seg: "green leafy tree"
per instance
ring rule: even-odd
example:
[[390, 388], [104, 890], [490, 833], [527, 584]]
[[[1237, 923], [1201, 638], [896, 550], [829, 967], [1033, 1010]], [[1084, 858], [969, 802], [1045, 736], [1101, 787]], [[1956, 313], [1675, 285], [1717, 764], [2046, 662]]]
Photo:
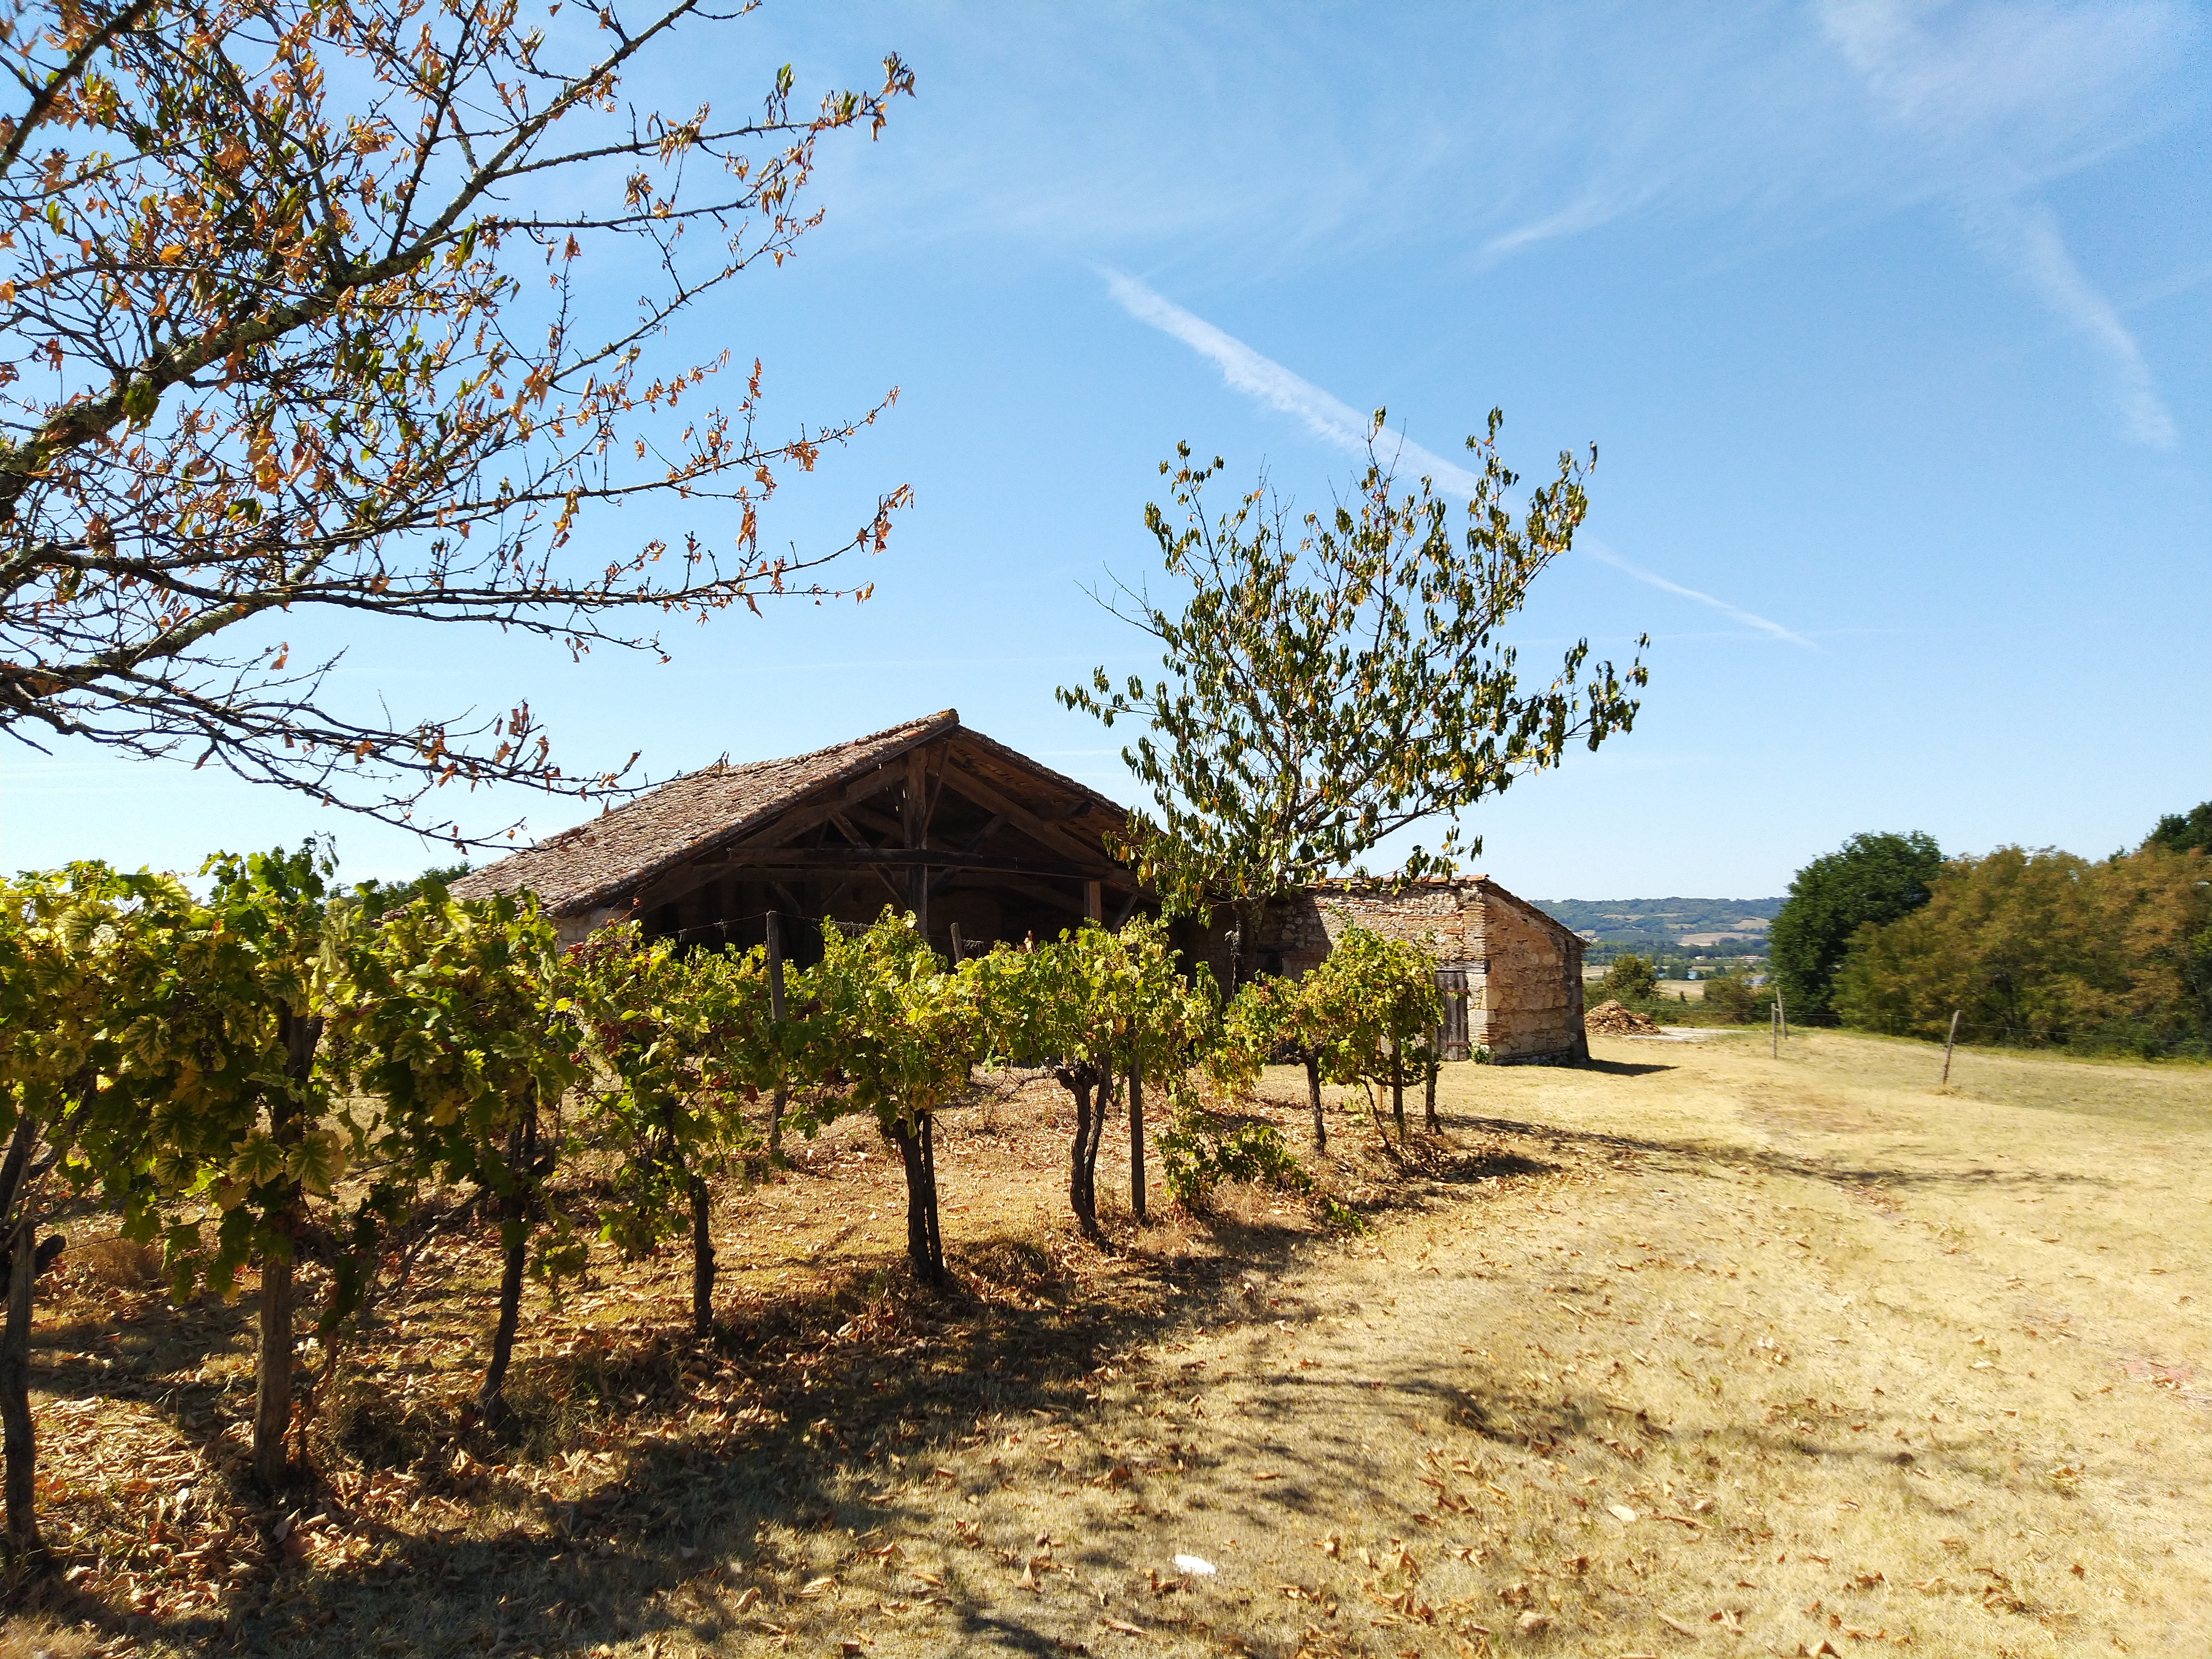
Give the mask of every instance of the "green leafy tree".
[[709, 1176], [732, 1154], [751, 1143], [744, 1107], [775, 1073], [764, 952], [685, 951], [667, 939], [648, 940], [636, 923], [601, 928], [573, 952], [568, 970], [572, 994], [592, 1040], [591, 1054], [599, 1070], [592, 1132], [614, 1154], [616, 1200], [602, 1220], [602, 1234], [627, 1254], [638, 1254], [688, 1226], [693, 1254], [693, 1330], [702, 1337], [711, 1333], [716, 1263], [712, 1243]]
[[[1209, 1129], [1200, 1113], [1193, 1108], [1178, 1111], [1159, 1143], [1170, 1189], [1183, 1207], [1196, 1215], [1207, 1211], [1215, 1188], [1224, 1182], [1249, 1182], [1302, 1193], [1314, 1191], [1313, 1179], [1298, 1163], [1282, 1133], [1271, 1124], [1247, 1122], [1218, 1136]], [[1328, 1206], [1332, 1218], [1342, 1221], [1351, 1213], [1332, 1201]]]
[[[252, 1473], [266, 1490], [289, 1479], [287, 1439], [293, 1415], [296, 1261], [309, 1231], [309, 1200], [326, 1198], [365, 1134], [364, 1123], [335, 1107], [328, 1070], [318, 1061], [326, 1019], [334, 1005], [332, 937], [345, 915], [329, 895], [330, 857], [310, 843], [295, 852], [210, 858], [201, 873], [213, 878], [209, 898], [198, 902], [174, 881], [142, 878], [130, 884], [131, 922], [103, 964], [102, 988], [117, 1036], [112, 1086], [103, 1091], [103, 1118], [142, 1114], [148, 1152], [142, 1161], [109, 1151], [94, 1163], [131, 1236], [152, 1237], [167, 1211], [166, 1260], [179, 1291], [197, 1282], [228, 1293], [243, 1267], [258, 1268], [257, 1386], [252, 1428]], [[137, 1128], [117, 1134], [114, 1147], [131, 1148]]]
[[[5, 1431], [5, 1551], [15, 1561], [36, 1560], [45, 1553], [35, 1506], [36, 1437], [29, 1395], [31, 1343], [36, 1281], [60, 1249], [59, 1235], [39, 1241], [49, 1176], [77, 1146], [77, 1136], [100, 1104], [104, 1060], [113, 1061], [100, 958], [112, 951], [129, 916], [116, 902], [122, 884], [106, 866], [85, 862], [62, 872], [32, 872], [14, 882], [0, 880], [0, 1132], [6, 1151], [0, 1161], [0, 1269], [7, 1296], [4, 1327], [0, 1327], [0, 1431]], [[143, 1152], [142, 1138], [125, 1157], [131, 1162]]]
[[1861, 928], [1836, 979], [1836, 1006], [1848, 1024], [1893, 1034], [1942, 1038], [1954, 1008], [1968, 1040], [2016, 1044], [2132, 1048], [2149, 1052], [2203, 1052], [2212, 1038], [2212, 856], [2153, 844], [2117, 859], [2095, 863], [2063, 852], [2008, 848], [1947, 866], [1927, 905], [1893, 922]]
[[2212, 800], [2199, 804], [2185, 814], [2163, 815], [2148, 839], [2147, 844], [2154, 844], [2174, 852], [2185, 852], [2194, 849], [2212, 854]]
[[817, 1076], [842, 1079], [848, 1107], [872, 1114], [883, 1134], [901, 1153], [907, 1186], [908, 1256], [918, 1281], [935, 1288], [948, 1284], [936, 1183], [933, 1127], [935, 1110], [969, 1086], [973, 1066], [988, 1043], [980, 994], [981, 958], [949, 972], [908, 915], [898, 916], [887, 908], [872, 927], [849, 939], [836, 927], [824, 929], [824, 957], [808, 975], [817, 1037], [810, 1054]]
[[484, 1419], [497, 1424], [509, 1414], [503, 1387], [512, 1358], [532, 1234], [550, 1221], [553, 1243], [539, 1250], [538, 1270], [553, 1274], [580, 1266], [581, 1248], [570, 1218], [548, 1205], [548, 1184], [559, 1162], [563, 1095], [583, 1078], [583, 1035], [555, 927], [530, 895], [471, 901], [423, 896], [345, 939], [341, 953], [343, 990], [333, 1040], [346, 1077], [374, 1097], [380, 1112], [376, 1149], [389, 1182], [404, 1194], [434, 1180], [473, 1185], [489, 1202], [501, 1228], [501, 1274], [491, 1354], [476, 1404]]
[[1771, 990], [1762, 999], [1760, 988], [1753, 987], [1749, 976], [1740, 969], [1733, 968], [1712, 976], [1705, 982], [1704, 1000], [1705, 1006], [1721, 1018], [1733, 1024], [1753, 1024], [1771, 1017], [1765, 1012], [1772, 1001]]
[[1441, 1023], [1443, 1012], [1433, 957], [1419, 945], [1389, 938], [1365, 927], [1346, 928], [1334, 942], [1329, 960], [1340, 981], [1334, 1004], [1340, 1012], [1322, 1069], [1334, 1080], [1366, 1085], [1379, 1130], [1382, 1127], [1377, 1089], [1390, 1090], [1393, 1118], [1401, 1145], [1408, 1136], [1404, 1109], [1404, 1088], [1425, 1076], [1432, 1062], [1431, 1035]]
[[1862, 926], [1890, 923], [1927, 903], [1944, 863], [1934, 839], [1917, 831], [1910, 834], [1872, 833], [1855, 836], [1838, 851], [1817, 858], [1797, 873], [1769, 933], [1770, 966], [1790, 1016], [1810, 1015], [1830, 1009], [1833, 980], [1854, 935]]
[[1322, 1084], [1342, 1033], [1362, 1017], [1358, 1000], [1363, 990], [1350, 958], [1341, 959], [1334, 952], [1297, 977], [1264, 975], [1241, 985], [1224, 1015], [1220, 1049], [1225, 1060], [1231, 1057], [1231, 1074], [1219, 1080], [1240, 1087], [1246, 1074], [1256, 1077], [1258, 1065], [1274, 1054], [1285, 1054], [1305, 1072], [1315, 1149], [1325, 1152], [1328, 1139]]
[[1271, 898], [1356, 863], [1391, 833], [1441, 817], [1449, 822], [1435, 851], [1414, 847], [1402, 866], [1407, 877], [1445, 871], [1480, 840], [1463, 841], [1454, 814], [1559, 761], [1577, 739], [1592, 748], [1632, 726], [1647, 670], [1589, 664], [1587, 641], [1574, 645], [1549, 683], [1523, 686], [1515, 649], [1498, 638], [1546, 567], [1568, 549], [1587, 509], [1584, 465], [1566, 454], [1516, 521], [1510, 498], [1518, 482], [1496, 453], [1502, 415], [1493, 410], [1486, 435], [1468, 440], [1480, 470], [1462, 532], [1427, 478], [1407, 492], [1372, 446], [1383, 431], [1378, 410], [1366, 469], [1334, 513], [1300, 519], [1262, 483], [1217, 518], [1207, 514], [1206, 490], [1224, 463], [1194, 468], [1188, 444], [1165, 464], [1178, 516], [1151, 504], [1145, 517], [1170, 574], [1187, 591], [1178, 608], [1122, 586], [1108, 608], [1160, 642], [1165, 678], [1115, 684], [1103, 667], [1059, 698], [1106, 724], [1136, 715], [1151, 726], [1122, 756], [1152, 794], [1152, 810], [1132, 817], [1128, 848], [1146, 881], [1185, 911], [1228, 901], [1248, 941]]
[[1656, 983], [1656, 974], [1652, 963], [1639, 955], [1630, 953], [1620, 957], [1609, 967], [1600, 986], [1604, 996], [1626, 1002], [1648, 1000], [1655, 994]]
[[404, 881], [387, 883], [374, 878], [356, 884], [351, 890], [352, 902], [364, 917], [374, 920], [421, 896], [442, 897], [449, 885], [467, 873], [470, 866], [464, 862], [428, 867], [415, 877]]
[[1144, 1151], [1141, 1080], [1148, 1076], [1179, 1088], [1194, 1036], [1206, 1022], [1211, 1005], [1204, 991], [1183, 981], [1162, 922], [1137, 917], [1116, 933], [1088, 922], [1045, 945], [1023, 950], [1003, 948], [977, 960], [975, 969], [988, 1017], [993, 1057], [1002, 1064], [1050, 1066], [1076, 1105], [1076, 1122], [1070, 1166], [1070, 1206], [1085, 1236], [1098, 1238], [1096, 1160], [1115, 1098], [1117, 1077], [1131, 1084], [1133, 1207], [1141, 1218]]

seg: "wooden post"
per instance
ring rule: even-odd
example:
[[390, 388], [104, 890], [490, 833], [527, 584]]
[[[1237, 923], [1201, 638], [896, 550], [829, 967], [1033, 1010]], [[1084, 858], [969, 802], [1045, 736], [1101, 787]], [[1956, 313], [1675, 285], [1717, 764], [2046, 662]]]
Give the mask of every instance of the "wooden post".
[[[927, 756], [917, 748], [908, 754], [902, 816], [904, 845], [909, 850], [921, 850], [926, 844], [927, 827]], [[918, 864], [908, 870], [908, 907], [915, 915], [916, 928], [927, 938], [928, 932], [928, 869]]]
[[963, 940], [958, 923], [955, 922], [950, 925], [951, 964], [957, 967], [963, 958]]
[[1948, 1086], [1948, 1073], [1951, 1068], [1953, 1050], [1960, 1018], [1960, 1010], [1954, 1009], [1949, 1023], [1942, 1079], [1940, 1086]]
[[1128, 1073], [1128, 1091], [1131, 1166], [1131, 1200], [1133, 1217], [1139, 1225], [1146, 1222], [1146, 1181], [1142, 1087], [1139, 1072], [1133, 1060]]
[[1788, 1028], [1785, 1000], [1781, 988], [1777, 980], [1775, 1006], [1780, 1036], [1785, 1040], [1788, 1035]]
[[1085, 913], [1087, 919], [1097, 923], [1103, 922], [1103, 883], [1097, 880], [1088, 880], [1084, 884], [1085, 897]]
[[1778, 997], [1778, 1001], [1770, 1006], [1770, 1023], [1771, 1054], [1773, 1058], [1778, 1059], [1780, 1032], [1779, 1001]]
[[[782, 943], [779, 912], [770, 909], [765, 918], [768, 975], [772, 1024], [781, 1027], [786, 1012]], [[787, 1099], [786, 1082], [779, 1076], [773, 1091], [768, 1134], [769, 1154], [772, 1162], [781, 1158], [781, 1121]]]
[[1429, 1052], [1425, 1057], [1425, 1127], [1431, 1133], [1440, 1133], [1441, 1125], [1437, 1112], [1437, 1097], [1442, 1044], [1442, 1027], [1431, 1028]]

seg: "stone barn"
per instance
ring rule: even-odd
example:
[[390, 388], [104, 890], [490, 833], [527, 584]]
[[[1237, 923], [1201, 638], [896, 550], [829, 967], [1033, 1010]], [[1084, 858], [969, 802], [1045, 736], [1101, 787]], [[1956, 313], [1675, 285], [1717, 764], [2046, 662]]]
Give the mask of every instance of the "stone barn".
[[1133, 877], [1108, 850], [1108, 836], [1127, 823], [1125, 808], [962, 724], [954, 709], [790, 759], [714, 765], [679, 777], [455, 883], [457, 896], [532, 890], [572, 939], [613, 920], [636, 919], [653, 934], [689, 942], [751, 945], [763, 942], [769, 913], [778, 915], [786, 947], [800, 962], [816, 955], [823, 922], [866, 925], [888, 904], [915, 914], [939, 949], [950, 951], [956, 928], [964, 946], [1053, 936], [1089, 915], [1115, 926], [1134, 913], [1139, 896]]
[[[818, 958], [821, 927], [869, 923], [888, 905], [913, 913], [940, 951], [1051, 937], [1091, 916], [1112, 927], [1158, 904], [1109, 849], [1127, 811], [1104, 796], [969, 728], [952, 709], [789, 759], [713, 765], [679, 777], [454, 883], [459, 897], [532, 890], [571, 941], [608, 922], [634, 918], [652, 935], [705, 945], [757, 945], [775, 915], [785, 950], [799, 963]], [[1337, 884], [1302, 894], [1271, 909], [1253, 966], [1296, 975], [1326, 957], [1331, 936], [1353, 920], [1435, 951], [1446, 994], [1448, 1043], [1486, 1046], [1502, 1060], [1584, 1058], [1580, 938], [1484, 877], [1418, 882], [1401, 892]], [[1188, 920], [1173, 930], [1176, 947], [1225, 975], [1232, 952], [1228, 930]]]
[[1334, 937], [1352, 924], [1423, 945], [1436, 956], [1445, 994], [1447, 1056], [1462, 1057], [1474, 1046], [1487, 1048], [1499, 1062], [1576, 1063], [1588, 1060], [1582, 973], [1585, 941], [1567, 927], [1483, 875], [1420, 879], [1394, 893], [1387, 886], [1334, 882], [1271, 906], [1258, 941], [1261, 970], [1297, 975], [1327, 957]]

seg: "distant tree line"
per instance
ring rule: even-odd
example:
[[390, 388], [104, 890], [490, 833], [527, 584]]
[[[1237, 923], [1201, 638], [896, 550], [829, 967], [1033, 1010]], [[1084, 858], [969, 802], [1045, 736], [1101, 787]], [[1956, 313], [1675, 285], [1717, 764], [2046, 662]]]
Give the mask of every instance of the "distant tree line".
[[2160, 1054], [2203, 1054], [2212, 1050], [2212, 802], [2166, 817], [2136, 849], [2096, 861], [2056, 849], [1999, 848], [1984, 856], [1944, 859], [1933, 839], [1919, 833], [1863, 835], [1801, 870], [1773, 929], [1774, 975], [1793, 1016], [1892, 1034], [1942, 1038], [1956, 1011], [1962, 1038], [1978, 1042]]

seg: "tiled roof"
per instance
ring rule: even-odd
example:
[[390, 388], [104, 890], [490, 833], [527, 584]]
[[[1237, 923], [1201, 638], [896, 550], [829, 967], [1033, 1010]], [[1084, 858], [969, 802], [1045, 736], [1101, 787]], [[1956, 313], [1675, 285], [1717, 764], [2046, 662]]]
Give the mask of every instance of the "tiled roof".
[[957, 711], [949, 709], [870, 735], [797, 757], [735, 765], [724, 762], [679, 777], [594, 818], [465, 877], [453, 885], [456, 897], [480, 897], [525, 890], [535, 892], [545, 908], [557, 915], [574, 914], [611, 901], [713, 843], [757, 829], [822, 785], [845, 782], [959, 725]]

